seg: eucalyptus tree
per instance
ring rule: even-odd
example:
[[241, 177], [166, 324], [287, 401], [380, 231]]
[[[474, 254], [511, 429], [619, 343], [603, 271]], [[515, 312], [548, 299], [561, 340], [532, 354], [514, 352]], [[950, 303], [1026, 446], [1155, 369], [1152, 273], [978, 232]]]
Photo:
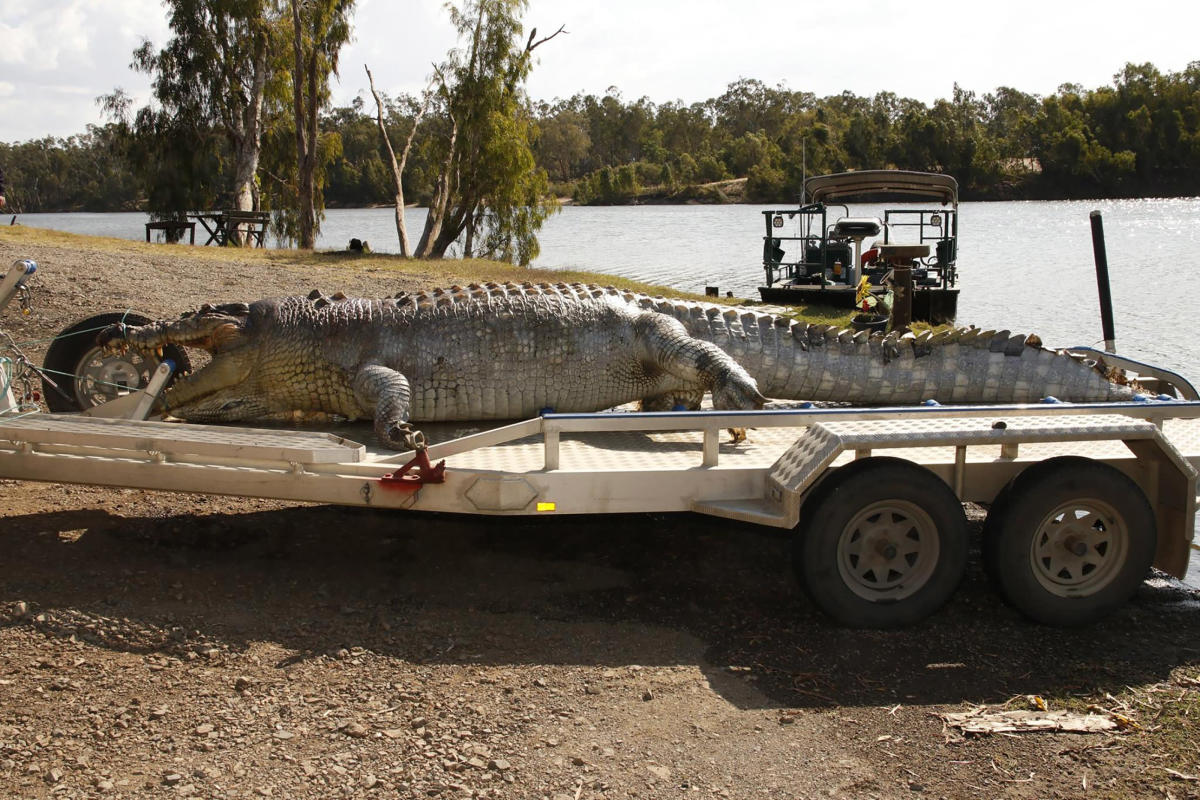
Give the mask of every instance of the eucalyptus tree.
[[275, 71], [274, 55], [278, 48], [279, 14], [274, 0], [165, 0], [172, 37], [158, 52], [147, 39], [133, 54], [133, 68], [153, 76], [153, 94], [159, 108], [144, 108], [138, 115], [138, 130], [149, 137], [157, 133], [177, 141], [160, 143], [162, 148], [183, 156], [188, 144], [213, 136], [224, 137], [233, 161], [231, 194], [236, 208], [249, 211], [257, 206], [255, 186], [261, 148], [264, 102]]
[[291, 65], [292, 111], [296, 149], [297, 240], [301, 248], [310, 249], [314, 246], [317, 227], [316, 210], [317, 172], [323, 156], [331, 156], [339, 143], [322, 142], [317, 113], [329, 103], [329, 77], [337, 74], [339, 51], [351, 38], [352, 28], [350, 17], [355, 0], [288, 0], [292, 25], [292, 61]]
[[545, 171], [537, 167], [531, 147], [536, 127], [522, 86], [532, 67], [532, 51], [564, 30], [537, 40], [535, 27], [522, 44], [523, 29], [520, 19], [528, 0], [463, 0], [461, 7], [448, 6], [451, 20], [466, 48], [452, 51], [444, 64], [436, 68], [434, 96], [438, 112], [450, 119], [449, 135], [442, 141], [443, 159], [426, 223], [415, 251], [417, 257], [442, 257], [454, 242], [462, 240], [465, 256], [478, 252], [501, 259], [527, 263], [537, 254], [536, 232], [555, 207], [547, 195], [549, 186]]

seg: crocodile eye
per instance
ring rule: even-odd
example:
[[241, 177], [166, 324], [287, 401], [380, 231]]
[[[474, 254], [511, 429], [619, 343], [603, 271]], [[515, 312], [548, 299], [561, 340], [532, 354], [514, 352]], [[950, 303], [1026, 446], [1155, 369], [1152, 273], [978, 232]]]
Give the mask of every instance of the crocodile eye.
[[241, 407], [245, 405], [245, 401], [240, 399], [233, 400], [226, 401], [220, 408], [219, 411], [230, 411]]

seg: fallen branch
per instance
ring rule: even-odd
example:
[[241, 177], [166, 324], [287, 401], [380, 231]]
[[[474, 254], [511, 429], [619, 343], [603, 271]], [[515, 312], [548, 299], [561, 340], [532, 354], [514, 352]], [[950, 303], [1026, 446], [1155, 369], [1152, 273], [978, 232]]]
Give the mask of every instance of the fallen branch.
[[1122, 727], [1119, 721], [1110, 716], [1099, 714], [1081, 714], [1065, 711], [1024, 710], [989, 712], [981, 708], [970, 712], [943, 714], [939, 715], [946, 724], [969, 734], [1021, 733], [1026, 732], [1059, 732], [1094, 733], [1114, 731]]

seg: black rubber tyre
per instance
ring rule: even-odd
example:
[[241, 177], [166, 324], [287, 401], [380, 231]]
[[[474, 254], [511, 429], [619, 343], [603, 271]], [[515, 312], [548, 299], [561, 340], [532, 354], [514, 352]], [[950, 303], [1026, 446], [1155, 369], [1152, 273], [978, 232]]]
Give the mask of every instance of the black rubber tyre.
[[890, 458], [875, 458], [850, 464], [829, 476], [803, 505], [795, 545], [795, 566], [800, 583], [815, 604], [838, 622], [852, 627], [891, 628], [914, 624], [940, 609], [950, 598], [964, 576], [967, 554], [966, 520], [962, 505], [948, 485], [932, 472], [911, 462]]
[[[1011, 499], [1015, 479], [1004, 486], [994, 499], [989, 507], [982, 529], [981, 548], [986, 550], [986, 542], [993, 538], [998, 527], [1003, 524], [1004, 518], [1011, 506]], [[995, 586], [998, 579], [992, 559], [987, 557], [986, 552], [981, 552], [981, 564], [990, 582]]]
[[988, 573], [1006, 601], [1034, 621], [1055, 626], [1080, 626], [1098, 621], [1126, 602], [1149, 572], [1157, 547], [1156, 519], [1151, 506], [1137, 484], [1115, 468], [1083, 458], [1059, 458], [1030, 467], [1014, 480], [1002, 509], [985, 527], [983, 553]]
[[[60, 332], [48, 349], [43, 365], [58, 388], [43, 380], [44, 395], [49, 409], [54, 412], [77, 412], [114, 399], [126, 391], [145, 387], [160, 361], [132, 350], [122, 355], [105, 355], [95, 343], [100, 329], [119, 322], [129, 325], [144, 325], [152, 320], [134, 313], [110, 312], [89, 317]], [[191, 369], [186, 351], [177, 346], [169, 345], [163, 348], [163, 357], [176, 363], [174, 376]]]

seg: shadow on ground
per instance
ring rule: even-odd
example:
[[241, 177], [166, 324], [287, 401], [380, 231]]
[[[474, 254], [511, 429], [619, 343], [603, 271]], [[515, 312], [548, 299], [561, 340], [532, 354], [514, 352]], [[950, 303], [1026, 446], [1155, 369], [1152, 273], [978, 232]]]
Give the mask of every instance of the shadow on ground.
[[1174, 667], [1200, 662], [1200, 605], [1182, 590], [1145, 585], [1127, 607], [1100, 626], [1062, 631], [1028, 624], [994, 597], [976, 563], [952, 604], [921, 626], [895, 633], [838, 629], [814, 609], [793, 582], [788, 538], [756, 528], [692, 515], [633, 515], [546, 519], [464, 518], [329, 507], [307, 507], [251, 513], [128, 518], [94, 510], [7, 516], [1, 537], [0, 624], [33, 624], [53, 635], [74, 635], [105, 647], [136, 652], [175, 652], [216, 645], [238, 650], [255, 641], [273, 641], [295, 653], [293, 662], [354, 646], [417, 663], [648, 665], [697, 664], [717, 691], [738, 706], [803, 707], [1003, 701], [1017, 694], [1105, 690], [1164, 679]]

